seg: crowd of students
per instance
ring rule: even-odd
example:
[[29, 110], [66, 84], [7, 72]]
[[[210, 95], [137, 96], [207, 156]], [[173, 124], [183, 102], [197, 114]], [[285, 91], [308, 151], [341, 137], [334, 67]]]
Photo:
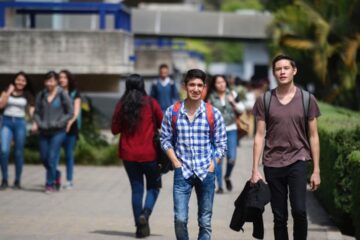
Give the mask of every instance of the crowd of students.
[[[231, 191], [233, 187], [230, 177], [237, 158], [238, 134], [236, 119], [247, 109], [241, 101], [240, 93], [231, 88], [226, 78], [220, 75], [214, 76], [209, 83], [207, 74], [199, 69], [190, 69], [183, 78], [183, 87], [187, 97], [181, 101], [174, 81], [170, 79], [168, 65], [161, 65], [159, 69], [159, 78], [152, 84], [150, 96], [146, 93], [144, 80], [141, 75], [131, 74], [126, 79], [126, 89], [116, 105], [112, 118], [111, 130], [114, 135], [121, 134], [118, 149], [118, 157], [122, 159], [131, 186], [132, 194], [131, 199], [137, 238], [143, 238], [150, 235], [149, 220], [160, 192], [161, 178], [157, 163], [157, 149], [154, 143], [154, 137], [160, 133], [161, 147], [170, 160], [174, 168], [173, 189], [175, 237], [180, 240], [189, 240], [188, 230], [189, 202], [192, 190], [195, 189], [198, 205], [198, 222], [199, 228], [198, 239], [211, 239], [211, 223], [214, 194], [224, 192], [222, 185], [222, 162], [226, 155], [226, 172], [224, 178], [227, 190]], [[314, 167], [310, 182], [312, 191], [320, 186], [319, 145], [316, 119], [321, 115], [315, 99], [310, 93], [308, 114], [303, 108], [303, 91], [294, 85], [294, 77], [297, 72], [295, 61], [290, 56], [280, 55], [272, 61], [272, 70], [278, 84], [277, 88], [268, 93], [269, 103], [265, 98], [265, 94], [258, 98], [253, 109], [256, 122], [256, 133], [254, 142], [253, 165], [250, 181], [252, 185], [263, 179], [259, 169], [260, 159], [263, 159], [265, 177], [271, 192], [271, 204], [274, 215], [274, 234], [276, 240], [288, 239], [287, 226], [287, 200], [289, 195], [294, 221], [294, 239], [307, 239], [306, 197], [307, 168], [305, 162], [313, 159]], [[73, 153], [78, 132], [77, 120], [80, 113], [81, 98], [75, 87], [73, 78], [70, 72], [65, 70], [58, 73], [51, 71], [44, 76], [44, 89], [37, 94], [35, 100], [30, 89], [30, 80], [24, 72], [17, 73], [14, 80], [2, 94], [0, 100], [0, 108], [4, 109], [1, 131], [1, 150], [2, 190], [8, 188], [8, 162], [11, 144], [14, 140], [15, 172], [14, 189], [21, 189], [21, 176], [24, 159], [24, 148], [26, 136], [26, 112], [32, 121], [32, 132], [39, 134], [39, 147], [40, 157], [46, 169], [45, 192], [50, 193], [59, 189], [61, 176], [58, 166], [61, 147], [64, 146], [67, 166], [67, 181], [65, 188], [73, 188], [73, 170], [74, 162]], [[215, 191], [215, 181], [219, 188]]]
[[21, 177], [24, 161], [24, 150], [27, 134], [26, 126], [27, 120], [32, 122], [31, 132], [35, 134], [39, 134], [39, 146], [40, 158], [46, 170], [45, 179], [45, 192], [50, 193], [59, 190], [61, 186], [61, 173], [58, 169], [61, 147], [63, 146], [65, 151], [67, 171], [65, 189], [71, 189], [73, 186], [73, 178], [74, 158], [73, 153], [78, 133], [78, 127], [77, 120], [80, 113], [80, 109], [81, 99], [78, 91], [75, 86], [75, 81], [71, 73], [67, 70], [63, 70], [58, 73], [51, 71], [44, 75], [44, 87], [35, 97], [31, 85], [31, 81], [25, 72], [20, 72], [15, 75], [13, 81], [1, 95], [0, 102], [0, 108], [3, 109], [1, 129], [1, 153], [0, 157], [1, 163], [2, 181], [0, 187], [1, 191], [9, 188], [8, 169], [8, 165], [12, 143], [14, 147], [15, 177], [13, 187], [15, 189], [21, 189]]
[[[196, 192], [198, 207], [198, 224], [199, 228], [198, 239], [211, 239], [211, 223], [216, 177], [218, 184], [217, 193], [222, 193], [222, 161], [225, 155], [227, 160], [225, 180], [227, 190], [232, 191], [231, 174], [236, 160], [237, 136], [236, 118], [244, 111], [244, 106], [239, 103], [237, 93], [230, 88], [226, 79], [222, 76], [214, 76], [211, 82], [207, 82], [207, 74], [199, 69], [190, 69], [183, 78], [183, 86], [187, 96], [183, 101], [179, 101], [176, 87], [167, 74], [169, 68], [164, 64], [159, 69], [160, 77], [152, 86], [151, 97], [147, 96], [142, 76], [133, 73], [126, 80], [126, 91], [117, 104], [112, 119], [112, 134], [121, 134], [119, 145], [119, 157], [123, 160], [132, 190], [132, 205], [137, 238], [144, 238], [150, 235], [149, 220], [161, 188], [161, 176], [156, 166], [156, 147], [153, 139], [157, 134], [157, 129], [161, 129], [160, 134], [161, 147], [172, 163], [174, 170], [173, 183], [174, 227], [176, 239], [181, 240], [189, 239], [188, 229], [189, 205], [192, 189]], [[256, 131], [253, 155], [253, 168], [249, 182], [253, 186], [264, 179], [259, 171], [260, 158], [263, 158], [265, 177], [271, 193], [271, 205], [274, 215], [274, 235], [276, 240], [288, 240], [287, 225], [287, 199], [290, 198], [294, 223], [294, 239], [305, 240], [307, 236], [306, 204], [306, 161], [313, 160], [314, 168], [310, 180], [311, 190], [316, 190], [320, 184], [319, 157], [319, 145], [316, 122], [320, 114], [315, 98], [310, 93], [308, 114], [302, 107], [302, 92], [294, 83], [294, 77], [297, 72], [295, 61], [290, 56], [280, 55], [272, 61], [272, 70], [279, 86], [275, 90], [269, 91], [257, 98], [253, 111], [256, 122]], [[146, 179], [146, 187], [145, 202], [143, 198], [145, 192], [144, 175]], [[265, 95], [270, 96], [269, 101], [265, 99]], [[274, 100], [270, 102], [273, 95]]]

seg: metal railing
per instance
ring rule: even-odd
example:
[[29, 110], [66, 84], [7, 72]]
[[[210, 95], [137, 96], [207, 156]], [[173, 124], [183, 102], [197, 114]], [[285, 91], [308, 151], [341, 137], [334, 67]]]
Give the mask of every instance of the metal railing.
[[29, 16], [30, 22], [30, 28], [36, 28], [36, 15], [45, 14], [98, 14], [99, 18], [99, 29], [103, 30], [106, 29], [106, 15], [114, 15], [114, 29], [121, 29], [130, 32], [131, 30], [131, 21], [130, 10], [124, 5], [120, 3], [115, 4], [113, 3], [96, 3], [86, 2], [88, 3], [80, 2], [18, 2], [13, 2], [7, 1], [5, 2], [0, 2], [0, 29], [6, 27], [6, 9], [9, 8], [16, 9], [16, 14], [24, 14]]

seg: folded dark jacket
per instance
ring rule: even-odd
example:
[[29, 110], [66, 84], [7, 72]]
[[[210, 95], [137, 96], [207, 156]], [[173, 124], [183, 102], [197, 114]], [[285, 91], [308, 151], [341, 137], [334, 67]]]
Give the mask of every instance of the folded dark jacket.
[[252, 186], [248, 180], [245, 185], [243, 190], [238, 197], [234, 203], [235, 208], [230, 224], [230, 228], [236, 231], [243, 230], [243, 226], [245, 222], [253, 222], [253, 237], [260, 239], [263, 239], [264, 235], [264, 230], [263, 219], [262, 215], [264, 211], [266, 204], [270, 202], [270, 190], [267, 184], [265, 184], [261, 179], [256, 184]]

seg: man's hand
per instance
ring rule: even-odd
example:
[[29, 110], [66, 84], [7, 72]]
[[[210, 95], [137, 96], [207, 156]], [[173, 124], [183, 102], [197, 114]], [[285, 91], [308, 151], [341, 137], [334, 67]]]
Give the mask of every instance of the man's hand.
[[312, 172], [314, 173], [311, 176], [310, 181], [310, 185], [311, 191], [316, 191], [320, 185], [321, 180], [320, 179], [320, 173], [316, 172]]
[[215, 166], [214, 161], [211, 161], [210, 166], [209, 164], [208, 172], [214, 172], [215, 170]]
[[253, 170], [252, 175], [250, 181], [252, 184], [256, 184], [260, 179], [263, 180], [263, 178], [261, 174], [258, 170]]
[[182, 167], [182, 163], [178, 160], [174, 163], [173, 161], [173, 167], [176, 168], [181, 168]]

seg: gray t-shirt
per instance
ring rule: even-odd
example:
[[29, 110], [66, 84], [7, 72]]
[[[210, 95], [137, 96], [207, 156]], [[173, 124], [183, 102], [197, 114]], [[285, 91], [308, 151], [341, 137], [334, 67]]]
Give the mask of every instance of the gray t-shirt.
[[[299, 160], [311, 160], [311, 155], [310, 146], [305, 134], [304, 123], [304, 109], [302, 99], [301, 90], [297, 87], [294, 97], [288, 104], [284, 105], [280, 102], [276, 96], [276, 91], [273, 91], [269, 109], [269, 120], [267, 130], [263, 155], [263, 165], [269, 167], [285, 167]], [[263, 95], [256, 100], [253, 111], [256, 121], [261, 120], [265, 121], [265, 113]], [[310, 121], [311, 120], [320, 116], [320, 111], [317, 103], [315, 97], [311, 94], [308, 116]]]

